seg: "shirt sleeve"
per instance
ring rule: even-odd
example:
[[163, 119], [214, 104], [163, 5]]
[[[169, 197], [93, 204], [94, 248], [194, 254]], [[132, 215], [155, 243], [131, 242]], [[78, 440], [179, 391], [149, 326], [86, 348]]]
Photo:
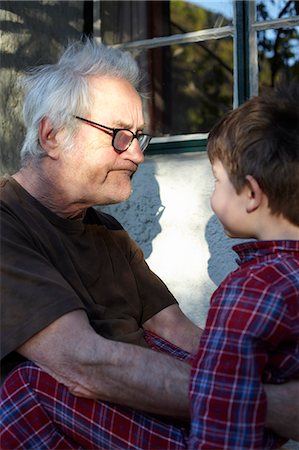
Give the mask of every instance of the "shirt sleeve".
[[150, 268], [146, 262], [142, 251], [135, 241], [130, 239], [131, 247], [130, 254], [131, 252], [130, 265], [135, 277], [137, 287], [142, 304], [142, 323], [143, 323], [159, 312], [167, 307], [178, 303], [176, 299], [162, 280]]
[[204, 333], [201, 340], [197, 356], [192, 367], [190, 387], [191, 413], [192, 418], [189, 448], [194, 449], [259, 449], [264, 448], [264, 428], [266, 412], [266, 399], [262, 384], [262, 376], [264, 368], [267, 363], [268, 353], [271, 348], [271, 339], [278, 335], [282, 339], [288, 334], [288, 327], [284, 321], [286, 306], [279, 296], [271, 291], [271, 286], [251, 276], [242, 283], [235, 283], [233, 278], [220, 286], [213, 295]]

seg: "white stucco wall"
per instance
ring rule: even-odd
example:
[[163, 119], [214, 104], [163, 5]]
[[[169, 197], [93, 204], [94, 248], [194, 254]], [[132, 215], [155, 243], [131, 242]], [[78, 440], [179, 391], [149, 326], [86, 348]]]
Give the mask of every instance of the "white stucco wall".
[[228, 272], [236, 266], [231, 246], [237, 241], [227, 238], [224, 234], [221, 226], [210, 208], [209, 198], [214, 182], [206, 153], [185, 153], [187, 154], [147, 156], [133, 180], [133, 193], [129, 200], [123, 204], [106, 207], [106, 211], [112, 213], [123, 225], [140, 245], [144, 251], [146, 259], [151, 269], [159, 275], [176, 297], [185, 313], [197, 324], [204, 326], [205, 319], [211, 293]]

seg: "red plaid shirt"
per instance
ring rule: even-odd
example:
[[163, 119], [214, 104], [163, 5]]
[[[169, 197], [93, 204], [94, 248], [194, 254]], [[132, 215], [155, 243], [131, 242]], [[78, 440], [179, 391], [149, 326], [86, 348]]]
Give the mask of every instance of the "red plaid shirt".
[[214, 293], [212, 297], [205, 330], [201, 340], [198, 353], [192, 368], [190, 391], [192, 420], [189, 449], [248, 449], [277, 448], [283, 441], [271, 431], [265, 428], [266, 398], [262, 383], [282, 383], [299, 375], [299, 241], [264, 241], [246, 243], [233, 247], [239, 256], [239, 268], [228, 276]]

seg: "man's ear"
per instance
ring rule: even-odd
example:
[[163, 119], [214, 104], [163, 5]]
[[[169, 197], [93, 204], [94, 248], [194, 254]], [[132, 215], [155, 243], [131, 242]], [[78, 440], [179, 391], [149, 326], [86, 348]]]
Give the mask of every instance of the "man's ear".
[[258, 183], [255, 178], [250, 175], [246, 176], [247, 183], [246, 187], [247, 203], [246, 209], [248, 213], [255, 211], [261, 204], [262, 202], [263, 197], [263, 193]]
[[59, 153], [57, 137], [57, 131], [54, 131], [52, 126], [48, 117], [44, 117], [40, 122], [39, 127], [39, 142], [44, 151], [46, 155], [53, 159], [57, 159]]

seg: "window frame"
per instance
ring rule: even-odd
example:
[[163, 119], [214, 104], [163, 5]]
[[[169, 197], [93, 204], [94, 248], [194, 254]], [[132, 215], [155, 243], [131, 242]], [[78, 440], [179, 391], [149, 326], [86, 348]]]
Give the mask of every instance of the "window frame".
[[[257, 32], [262, 30], [283, 28], [297, 26], [299, 25], [299, 16], [266, 21], [256, 21], [256, 0], [232, 0], [233, 4], [233, 21], [232, 25], [166, 36], [134, 41], [115, 45], [113, 46], [127, 50], [150, 49], [177, 44], [195, 43], [208, 40], [219, 39], [230, 37], [233, 39], [234, 58], [233, 65], [233, 108], [237, 107], [252, 96], [259, 94]], [[153, 137], [148, 149], [147, 154], [180, 153], [187, 152], [205, 151], [208, 133], [198, 133], [194, 134], [175, 135], [167, 137]], [[94, 21], [94, 38], [101, 41], [100, 32], [100, 15], [99, 2], [94, 1], [94, 17], [98, 19]]]

